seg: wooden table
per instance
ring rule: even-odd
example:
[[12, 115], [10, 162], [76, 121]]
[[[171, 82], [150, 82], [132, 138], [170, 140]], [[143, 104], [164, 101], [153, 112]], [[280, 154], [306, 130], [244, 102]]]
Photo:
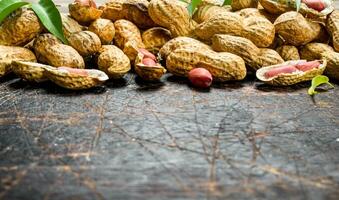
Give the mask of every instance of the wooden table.
[[166, 75], [160, 83], [146, 84], [130, 73], [121, 81], [110, 81], [102, 87], [80, 92], [67, 91], [50, 83], [30, 85], [11, 75], [0, 79], [0, 199], [90, 199], [148, 199], [339, 199], [339, 85], [335, 82], [335, 89], [318, 95], [313, 99], [307, 95], [308, 82], [291, 87], [277, 88], [264, 85], [256, 80], [252, 73], [245, 81], [215, 85], [208, 91], [197, 90], [188, 86], [186, 80]]

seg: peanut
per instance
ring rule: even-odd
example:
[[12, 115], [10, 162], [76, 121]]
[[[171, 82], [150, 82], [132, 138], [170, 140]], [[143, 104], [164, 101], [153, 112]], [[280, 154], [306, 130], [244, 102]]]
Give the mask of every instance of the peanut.
[[13, 61], [12, 64], [12, 69], [15, 74], [19, 77], [25, 80], [32, 82], [42, 82], [47, 80], [47, 79], [44, 73], [45, 69], [44, 68], [46, 65], [41, 64], [33, 62], [15, 61]]
[[194, 68], [188, 73], [188, 77], [190, 81], [194, 86], [202, 88], [208, 88], [212, 84], [212, 80], [213, 80], [212, 76], [210, 72], [204, 68]]
[[258, 1], [256, 0], [232, 0], [231, 6], [234, 11], [239, 10], [246, 8], [257, 8], [258, 4]]
[[84, 30], [85, 28], [82, 26], [76, 21], [67, 15], [65, 14], [61, 14], [61, 15], [62, 22], [63, 32], [66, 38], [67, 38], [74, 33], [79, 32]]
[[261, 48], [257, 58], [254, 62], [254, 64], [249, 65], [256, 70], [263, 67], [268, 66], [279, 64], [284, 62], [284, 61], [281, 57], [275, 50], [266, 48]]
[[334, 52], [333, 48], [330, 46], [326, 44], [320, 43], [309, 43], [302, 47], [300, 51], [301, 59], [312, 60], [321, 59], [322, 55], [322, 53], [327, 52]]
[[158, 53], [161, 47], [167, 42], [171, 39], [171, 34], [169, 30], [159, 27], [156, 27], [149, 29], [144, 32], [143, 31], [142, 38], [144, 45], [145, 43], [145, 48], [153, 53]]
[[68, 39], [69, 44], [80, 53], [80, 55], [84, 56], [84, 57], [93, 55], [99, 51], [101, 47], [101, 42], [99, 37], [94, 33], [90, 31], [80, 31], [82, 32], [73, 33]]
[[329, 32], [332, 38], [333, 46], [336, 51], [339, 51], [339, 12], [338, 10], [334, 10], [329, 16], [327, 19], [326, 25]]
[[322, 54], [322, 59], [326, 60], [327, 61], [327, 65], [325, 70], [325, 74], [332, 78], [339, 80], [339, 53], [328, 51], [327, 51]]
[[[146, 54], [139, 52], [136, 58], [135, 63], [135, 71], [138, 75], [140, 77], [144, 80], [147, 81], [159, 81], [164, 74], [166, 73], [166, 69], [163, 67], [153, 59], [154, 55], [152, 56], [149, 55], [152, 53], [148, 52]], [[144, 52], [147, 51], [146, 49]]]
[[208, 5], [199, 6], [199, 7], [192, 17], [194, 21], [195, 21], [200, 24], [200, 23], [204, 22], [210, 18], [221, 13], [227, 12], [231, 12], [232, 8], [229, 6], [222, 6], [222, 7], [217, 5], [213, 5], [207, 4]]
[[100, 18], [91, 23], [91, 24], [88, 29], [90, 31], [94, 33], [99, 37], [102, 44], [109, 44], [112, 42], [115, 35], [115, 29], [114, 24], [109, 20]]
[[96, 6], [95, 2], [91, 0], [85, 1], [78, 1], [76, 0], [76, 1], [68, 6], [71, 17], [73, 18], [81, 24], [88, 24], [93, 21], [101, 17], [102, 11], [96, 8]]
[[292, 60], [299, 60], [300, 58], [300, 56], [298, 50], [295, 46], [288, 45], [285, 45], [278, 47], [276, 50], [279, 54], [285, 61]]

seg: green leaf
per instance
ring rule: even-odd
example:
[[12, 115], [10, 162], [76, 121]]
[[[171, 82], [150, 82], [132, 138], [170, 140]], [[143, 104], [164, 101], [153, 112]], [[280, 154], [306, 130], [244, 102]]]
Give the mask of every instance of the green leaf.
[[232, 4], [232, 0], [224, 0], [223, 6], [227, 5], [231, 5]]
[[295, 1], [297, 12], [299, 12], [301, 5], [301, 0], [297, 0]]
[[10, 14], [14, 11], [23, 6], [29, 4], [28, 2], [24, 2], [20, 0], [0, 0], [0, 23]]
[[32, 8], [37, 15], [44, 26], [48, 31], [54, 35], [64, 43], [66, 44], [68, 43], [63, 33], [62, 28], [62, 22], [60, 14], [58, 10], [52, 0], [41, 0], [37, 3], [32, 4]]
[[197, 7], [201, 2], [203, 0], [192, 0], [190, 4], [189, 4], [187, 8], [190, 15], [191, 16], [193, 15]]
[[327, 84], [328, 85], [332, 88], [334, 88], [334, 86], [329, 82], [329, 78], [326, 76], [323, 75], [319, 75], [315, 77], [312, 80], [312, 84], [310, 88], [308, 90], [308, 94], [310, 95], [314, 95], [318, 93], [319, 92], [315, 91], [317, 87], [323, 84]]

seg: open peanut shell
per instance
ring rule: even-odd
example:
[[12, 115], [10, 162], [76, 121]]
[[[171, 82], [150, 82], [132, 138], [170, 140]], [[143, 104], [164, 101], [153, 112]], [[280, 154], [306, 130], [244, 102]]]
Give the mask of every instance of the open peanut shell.
[[146, 65], [142, 62], [144, 58], [144, 54], [140, 53], [138, 53], [138, 54], [135, 61], [135, 71], [143, 80], [150, 81], [157, 81], [166, 73], [166, 69], [158, 63], [157, 63], [153, 66]]
[[50, 66], [34, 62], [18, 61], [13, 61], [12, 64], [12, 71], [19, 77], [25, 80], [32, 82], [42, 82], [47, 80], [47, 78], [44, 73], [45, 71], [45, 67], [49, 67]]

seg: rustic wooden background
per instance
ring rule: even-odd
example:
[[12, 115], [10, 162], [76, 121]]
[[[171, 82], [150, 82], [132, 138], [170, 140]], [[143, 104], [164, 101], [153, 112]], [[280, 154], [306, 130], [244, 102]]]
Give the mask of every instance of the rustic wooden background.
[[[49, 82], [35, 85], [30, 85], [12, 75], [0, 78], [0, 199], [20, 200], [45, 199], [59, 200], [64, 199], [132, 199], [193, 199], [329, 199], [338, 200], [339, 194], [339, 86], [335, 81], [335, 89], [318, 95], [313, 99], [307, 95], [308, 82], [291, 87], [276, 88], [264, 85], [256, 80], [253, 74], [244, 81], [214, 85], [208, 92], [194, 89], [187, 84], [187, 80], [166, 75], [160, 83], [147, 84], [130, 74], [121, 81], [108, 81], [104, 86], [85, 91], [76, 92], [63, 89]], [[55, 1], [62, 4], [68, 1]]]

